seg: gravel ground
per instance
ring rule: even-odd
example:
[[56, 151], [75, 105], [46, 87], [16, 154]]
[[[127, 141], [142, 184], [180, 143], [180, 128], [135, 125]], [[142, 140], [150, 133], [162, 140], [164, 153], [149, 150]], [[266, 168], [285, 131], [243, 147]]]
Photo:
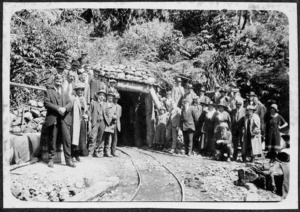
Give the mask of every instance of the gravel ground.
[[[145, 182], [152, 182], [141, 186], [142, 191], [136, 196], [136, 201], [180, 201], [179, 191], [179, 187], [174, 177], [167, 172], [160, 164], [149, 156], [140, 153], [141, 150], [153, 156], [171, 170], [184, 184], [185, 201], [281, 201], [280, 196], [264, 190], [259, 189], [249, 190], [243, 187], [234, 186], [233, 182], [237, 179], [237, 173], [235, 170], [246, 167], [244, 163], [215, 161], [199, 155], [194, 155], [190, 157], [184, 156], [179, 157], [156, 153], [135, 148], [122, 148], [126, 151], [131, 154], [137, 165]], [[47, 167], [47, 164], [41, 162], [28, 166], [17, 169], [11, 172], [11, 189], [13, 194], [19, 199], [27, 201], [63, 201], [81, 192], [98, 181], [104, 181], [112, 177], [119, 177], [120, 181], [118, 186], [107, 193], [103, 196], [95, 199], [92, 201], [129, 201], [137, 188], [138, 178], [136, 171], [129, 157], [118, 151], [119, 157], [107, 158], [82, 158], [82, 162], [78, 163], [76, 168], [71, 168], [64, 165], [55, 165], [53, 169]]]

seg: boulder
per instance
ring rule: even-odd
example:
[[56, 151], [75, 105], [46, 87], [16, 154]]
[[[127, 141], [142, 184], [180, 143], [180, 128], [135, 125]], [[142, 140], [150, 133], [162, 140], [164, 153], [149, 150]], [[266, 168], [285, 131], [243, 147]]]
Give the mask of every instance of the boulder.
[[22, 122], [22, 118], [21, 117], [17, 117], [11, 124], [12, 126], [16, 126], [21, 125]]
[[38, 107], [42, 108], [43, 106], [44, 108], [44, 103], [43, 102], [39, 102], [37, 103]]
[[10, 123], [11, 123], [17, 119], [17, 116], [15, 114], [11, 113], [10, 114], [10, 118], [9, 119]]
[[121, 72], [123, 73], [118, 73], [117, 77], [120, 79], [124, 79], [125, 77], [125, 73]]
[[29, 103], [31, 106], [37, 107], [38, 105], [37, 101], [33, 100], [30, 100]]
[[40, 111], [36, 109], [31, 109], [32, 116], [35, 118], [40, 117]]
[[33, 118], [32, 113], [28, 112], [24, 113], [24, 119], [27, 121], [31, 121]]

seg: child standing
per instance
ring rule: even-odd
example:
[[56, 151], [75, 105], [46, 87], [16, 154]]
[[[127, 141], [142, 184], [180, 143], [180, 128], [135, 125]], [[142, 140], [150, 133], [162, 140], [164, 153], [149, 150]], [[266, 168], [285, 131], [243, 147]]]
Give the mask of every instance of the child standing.
[[161, 107], [159, 110], [159, 114], [157, 118], [156, 129], [154, 140], [154, 144], [158, 145], [158, 148], [161, 149], [164, 147], [166, 147], [166, 127], [169, 120], [169, 115], [164, 107]]

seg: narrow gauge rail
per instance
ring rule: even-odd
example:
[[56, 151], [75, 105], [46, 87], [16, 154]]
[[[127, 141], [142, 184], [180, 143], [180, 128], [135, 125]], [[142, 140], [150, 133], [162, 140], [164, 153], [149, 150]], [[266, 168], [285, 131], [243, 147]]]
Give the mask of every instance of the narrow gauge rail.
[[[137, 172], [138, 178], [138, 185], [134, 193], [130, 199], [129, 201], [135, 201], [137, 200], [139, 196], [138, 194], [141, 193], [142, 189], [141, 188], [144, 183], [145, 186], [146, 182], [145, 177], [143, 179], [141, 172], [138, 167], [135, 160], [133, 159], [132, 155], [125, 150], [123, 150], [127, 148], [122, 147], [124, 148], [117, 148], [118, 150], [128, 156], [131, 160]], [[183, 185], [177, 176], [167, 167], [153, 156], [143, 151], [135, 149], [138, 153], [145, 155], [153, 159], [159, 163], [164, 169], [174, 177], [178, 184], [180, 188], [180, 201], [184, 201], [185, 197], [184, 196], [184, 187]]]

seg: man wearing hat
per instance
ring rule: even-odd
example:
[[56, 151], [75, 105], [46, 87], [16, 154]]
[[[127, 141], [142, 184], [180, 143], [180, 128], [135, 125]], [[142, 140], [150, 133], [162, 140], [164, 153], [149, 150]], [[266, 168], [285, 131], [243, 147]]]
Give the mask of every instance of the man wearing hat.
[[85, 99], [84, 94], [85, 87], [84, 83], [76, 83], [74, 87], [75, 94], [73, 103], [72, 118], [72, 126], [71, 130], [72, 140], [72, 152], [73, 162], [80, 162], [80, 160], [79, 156], [87, 156], [88, 154], [87, 145], [86, 141], [87, 141], [87, 133], [88, 111], [88, 106]]
[[107, 90], [112, 92], [118, 94], [118, 92], [116, 88], [117, 84], [117, 81], [114, 79], [110, 79], [109, 82], [107, 89]]
[[261, 132], [261, 126], [260, 119], [258, 115], [254, 113], [255, 109], [255, 107], [251, 105], [248, 105], [246, 109], [246, 115], [244, 118], [244, 124], [243, 143], [242, 152], [243, 158], [245, 161], [246, 157], [251, 157], [251, 161], [253, 161], [258, 155], [262, 155]]
[[177, 104], [179, 103], [179, 101], [184, 94], [184, 89], [181, 85], [181, 77], [180, 79], [179, 77], [175, 79], [175, 85], [173, 87], [171, 93], [172, 91], [172, 95], [171, 96], [173, 101]]
[[204, 102], [210, 101], [208, 100], [206, 100], [210, 98], [206, 96], [205, 97], [205, 93], [206, 91], [204, 87], [201, 87], [199, 95], [199, 101]]
[[239, 89], [237, 88], [231, 88], [229, 96], [228, 105], [228, 111], [231, 111], [235, 109], [236, 107], [236, 99], [238, 95]]
[[87, 59], [86, 61], [87, 54], [87, 51], [85, 50], [81, 50], [81, 56], [82, 57], [78, 58], [78, 62], [79, 62], [81, 68], [84, 64], [88, 63]]
[[122, 114], [122, 108], [118, 103], [119, 98], [120, 100], [120, 94], [118, 93], [116, 93], [114, 97], [113, 103], [116, 105], [116, 116], [117, 116], [116, 120], [116, 124], [115, 131], [113, 137], [112, 145], [111, 148], [111, 152], [112, 156], [117, 157], [116, 150], [118, 139], [118, 133], [122, 132], [121, 131], [121, 121], [120, 121]]
[[242, 98], [238, 96], [235, 103], [236, 104], [236, 108], [231, 111], [232, 129], [233, 144], [234, 150], [233, 159], [235, 160], [237, 159], [238, 151], [238, 147], [242, 147], [242, 138], [243, 132], [244, 118], [246, 114], [246, 110], [243, 106], [243, 100]]
[[220, 93], [221, 95], [220, 96], [215, 103], [219, 104], [219, 103], [223, 102], [221, 103], [226, 103], [226, 107], [229, 100], [229, 96], [228, 98], [227, 93], [225, 89], [223, 88], [220, 89]]
[[192, 154], [193, 142], [193, 138], [195, 130], [195, 123], [199, 120], [196, 120], [196, 114], [194, 109], [190, 105], [190, 103], [188, 99], [183, 99], [182, 103], [183, 105], [183, 107], [181, 115], [181, 123], [183, 135], [185, 146], [185, 153], [189, 156], [193, 155]]
[[89, 144], [89, 157], [95, 156], [96, 157], [103, 157], [103, 150], [104, 146], [103, 139], [104, 129], [105, 131], [104, 110], [105, 104], [104, 100], [106, 97], [106, 90], [101, 90], [101, 89], [97, 91], [97, 98], [92, 100], [90, 106], [91, 122], [90, 127], [91, 125]]
[[95, 95], [97, 91], [101, 90], [105, 90], [107, 93], [107, 85], [100, 80], [101, 78], [100, 74], [100, 70], [98, 69], [94, 69], [94, 77], [95, 78], [91, 79], [90, 84], [90, 96], [91, 100], [95, 98]]
[[[64, 154], [65, 158], [66, 164], [71, 167], [75, 167], [75, 164], [71, 160], [71, 142], [70, 129], [72, 122], [71, 112], [72, 108], [72, 102], [68, 95], [62, 90], [62, 75], [56, 75], [54, 79], [54, 85], [49, 85], [45, 94], [44, 103], [47, 113], [44, 124], [42, 130], [41, 141], [46, 142], [46, 146], [48, 144], [48, 152], [49, 156], [48, 167], [53, 168], [54, 164], [54, 158], [56, 154], [56, 150], [57, 142], [62, 141]], [[45, 146], [43, 143], [42, 146]]]
[[67, 79], [68, 71], [64, 68], [66, 68], [65, 63], [63, 59], [62, 59], [58, 61], [57, 64], [56, 68], [57, 72], [53, 74], [51, 74], [48, 78], [46, 84], [46, 88], [48, 85], [52, 85], [54, 83], [54, 79], [56, 75], [61, 75], [62, 77], [62, 81], [63, 79], [62, 83], [64, 84], [64, 83]]
[[184, 94], [179, 101], [178, 106], [181, 107], [183, 106], [183, 100], [187, 100], [188, 101], [190, 105], [192, 105], [193, 99], [196, 95], [193, 90], [193, 88], [192, 84], [187, 84], [184, 89], [185, 94], [184, 92]]
[[168, 112], [169, 112], [171, 111], [173, 102], [174, 102], [172, 98], [172, 93], [173, 92], [169, 91], [166, 93], [166, 97], [163, 102], [164, 102], [164, 104]]
[[78, 71], [80, 67], [80, 63], [76, 60], [73, 60], [71, 66], [71, 68], [69, 72], [74, 72], [75, 74], [75, 82], [79, 81], [78, 80]]
[[172, 141], [170, 153], [174, 153], [176, 148], [177, 148], [177, 143], [178, 133], [180, 128], [181, 118], [181, 110], [174, 101], [172, 104], [172, 108], [170, 112], [169, 121], [169, 127], [171, 130], [171, 135]]
[[199, 143], [197, 142], [201, 134], [201, 124], [199, 120], [200, 117], [203, 111], [202, 104], [201, 106], [200, 98], [197, 96], [195, 96], [194, 99], [193, 104], [192, 106], [195, 112], [197, 122], [196, 120], [195, 124], [195, 128], [194, 139], [193, 138], [194, 145], [196, 145]]
[[114, 133], [115, 133], [115, 129], [117, 121], [117, 107], [113, 102], [114, 96], [115, 98], [115, 94], [113, 91], [109, 90], [107, 93], [107, 102], [105, 103], [104, 110], [104, 119], [105, 123], [104, 138], [105, 143], [104, 152], [104, 156], [108, 157], [112, 157], [111, 152], [111, 145]]
[[220, 88], [219, 84], [216, 84], [215, 87], [215, 92], [212, 100], [214, 101], [212, 102], [218, 102], [221, 95], [220, 92]]
[[159, 109], [159, 115], [157, 116], [156, 129], [155, 128], [154, 145], [155, 143], [158, 147], [158, 149], [161, 149], [166, 148], [167, 143], [166, 140], [166, 136], [167, 124], [169, 120], [169, 113], [166, 112], [166, 108], [163, 106], [162, 105]]

